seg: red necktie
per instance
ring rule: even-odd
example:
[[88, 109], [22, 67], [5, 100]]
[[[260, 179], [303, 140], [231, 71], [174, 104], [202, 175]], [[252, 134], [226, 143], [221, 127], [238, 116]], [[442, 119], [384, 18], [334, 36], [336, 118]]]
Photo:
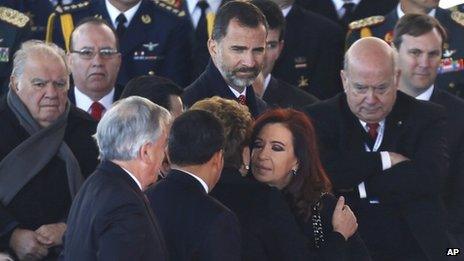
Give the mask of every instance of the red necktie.
[[93, 102], [91, 106], [90, 107], [90, 113], [93, 118], [97, 121], [100, 121], [101, 118], [104, 110], [105, 110], [105, 108], [101, 103], [97, 102]]
[[244, 95], [240, 95], [237, 99], [238, 102], [243, 105], [246, 105], [246, 96]]
[[367, 123], [368, 131], [368, 133], [371, 139], [374, 141], [377, 139], [379, 124], [380, 123]]

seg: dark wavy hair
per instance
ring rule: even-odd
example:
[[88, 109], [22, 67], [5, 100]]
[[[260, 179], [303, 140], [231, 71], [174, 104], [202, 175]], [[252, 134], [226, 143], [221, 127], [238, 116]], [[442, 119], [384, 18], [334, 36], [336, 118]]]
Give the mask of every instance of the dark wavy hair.
[[315, 129], [309, 117], [299, 111], [292, 109], [274, 109], [263, 113], [255, 122], [251, 137], [253, 142], [266, 124], [279, 123], [285, 125], [292, 134], [294, 151], [299, 167], [295, 176], [292, 177], [290, 182], [283, 190], [284, 194], [290, 198], [290, 205], [301, 218], [307, 220], [311, 217], [312, 211], [312, 206], [319, 200], [322, 193], [330, 192], [332, 187], [331, 183], [322, 165], [319, 154]]

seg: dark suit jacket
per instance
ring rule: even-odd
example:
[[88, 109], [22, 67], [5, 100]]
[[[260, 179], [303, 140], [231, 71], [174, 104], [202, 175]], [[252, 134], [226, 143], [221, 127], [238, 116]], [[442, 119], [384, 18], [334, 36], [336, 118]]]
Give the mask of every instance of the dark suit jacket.
[[[358, 4], [353, 11], [351, 18], [349, 22], [371, 16], [378, 15], [385, 15], [398, 5], [398, 0], [378, 0], [374, 1], [370, 0], [361, 0]], [[295, 2], [307, 10], [320, 14], [328, 18], [337, 23], [344, 28], [346, 28], [348, 24], [344, 24], [340, 19], [338, 15], [332, 0], [298, 0]]]
[[281, 80], [275, 78], [271, 76], [271, 79], [263, 95], [263, 99], [269, 106], [274, 107], [278, 107], [285, 108], [289, 107], [291, 108], [300, 109], [306, 106], [314, 103], [320, 100], [312, 95], [304, 91]]
[[[205, 70], [192, 84], [185, 89], [182, 98], [183, 102], [189, 107], [193, 105], [196, 102], [205, 98], [216, 96], [228, 99], [236, 100], [236, 98], [230, 89], [217, 68], [211, 60], [210, 61]], [[246, 93], [246, 102], [251, 113], [255, 118], [265, 110], [267, 105], [263, 100], [256, 96], [252, 87], [248, 85]]]
[[448, 212], [448, 223], [450, 232], [458, 235], [464, 243], [464, 198], [461, 194], [464, 189], [464, 101], [461, 99], [445, 91], [435, 88], [431, 97], [430, 101], [441, 105], [445, 107], [447, 112], [448, 122], [446, 130], [450, 160], [450, 166], [444, 189], [444, 202]]
[[[444, 136], [446, 119], [444, 109], [440, 106], [416, 100], [398, 91], [395, 105], [386, 119], [386, 127], [382, 143], [378, 152], [366, 152], [364, 146], [367, 135], [359, 121], [349, 109], [345, 94], [341, 94], [331, 99], [306, 108], [306, 112], [312, 117], [320, 140], [321, 156], [336, 192], [351, 190], [357, 191], [358, 184], [364, 181], [366, 185], [367, 195], [378, 197], [381, 204], [371, 204], [354, 196], [351, 203], [356, 207], [360, 231], [371, 251], [375, 243], [383, 237], [388, 238], [396, 231], [400, 235], [413, 237], [429, 260], [443, 260], [443, 251], [447, 248], [443, 211], [440, 196], [442, 186], [447, 170], [447, 156], [446, 141]], [[400, 153], [410, 159], [382, 172], [380, 151], [390, 151]], [[368, 215], [376, 216], [379, 212], [390, 215], [378, 217], [380, 222], [389, 219], [396, 224], [392, 227], [382, 227], [382, 224], [372, 224], [373, 220], [365, 219]], [[384, 242], [377, 242], [377, 249], [402, 242], [400, 238], [394, 236]], [[378, 226], [380, 230], [372, 231], [373, 226]]]
[[187, 260], [217, 261], [240, 260], [241, 256], [241, 246], [240, 227], [236, 217], [230, 210], [206, 193], [200, 182], [188, 174], [178, 170], [171, 170], [167, 177], [148, 190], [146, 194], [157, 217], [164, 235], [169, 253], [172, 260], [180, 261]]
[[283, 50], [272, 71], [272, 75], [304, 90], [314, 95], [322, 100], [329, 98], [342, 91], [340, 72], [343, 56], [344, 35], [340, 26], [326, 18], [313, 12], [307, 11], [295, 4], [286, 17], [286, 28], [284, 38], [285, 44]]
[[238, 170], [231, 168], [225, 168], [222, 172], [221, 177], [218, 183], [211, 192], [211, 196], [218, 200], [233, 211], [237, 216], [241, 226], [243, 253], [242, 260], [258, 261], [263, 260], [273, 260], [277, 261], [284, 260], [309, 260], [308, 251], [306, 240], [296, 222], [294, 217], [281, 193], [276, 189], [260, 183], [253, 179], [243, 178]]
[[68, 219], [64, 242], [64, 249], [61, 255], [61, 259], [68, 260], [168, 260], [168, 256], [161, 231], [144, 195], [134, 180], [119, 166], [109, 161], [103, 161], [91, 177], [87, 179], [73, 202]]

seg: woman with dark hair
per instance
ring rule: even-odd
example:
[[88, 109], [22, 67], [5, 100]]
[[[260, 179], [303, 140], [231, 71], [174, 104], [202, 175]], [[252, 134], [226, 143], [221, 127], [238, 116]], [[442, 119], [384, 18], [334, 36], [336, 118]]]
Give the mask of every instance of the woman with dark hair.
[[265, 185], [243, 176], [247, 175], [250, 158], [249, 144], [253, 122], [252, 117], [247, 107], [236, 102], [215, 96], [195, 103], [190, 110], [205, 110], [216, 116], [223, 123], [225, 140], [224, 149], [224, 167], [219, 181], [211, 192], [210, 195], [232, 210], [236, 214], [241, 226], [242, 242], [242, 260], [258, 261], [272, 260], [279, 261], [283, 260], [302, 261], [312, 260], [306, 244], [306, 238], [299, 228], [294, 217], [281, 193], [276, 189]]
[[355, 233], [357, 228], [356, 218], [348, 206], [344, 204], [344, 197], [337, 199], [330, 194], [331, 184], [322, 166], [319, 156], [316, 137], [314, 128], [308, 117], [304, 113], [291, 109], [275, 109], [262, 114], [255, 123], [252, 135], [252, 172], [255, 179], [278, 189], [283, 193], [301, 229], [308, 239], [309, 248], [316, 251], [323, 260], [371, 260], [366, 248], [360, 237]]

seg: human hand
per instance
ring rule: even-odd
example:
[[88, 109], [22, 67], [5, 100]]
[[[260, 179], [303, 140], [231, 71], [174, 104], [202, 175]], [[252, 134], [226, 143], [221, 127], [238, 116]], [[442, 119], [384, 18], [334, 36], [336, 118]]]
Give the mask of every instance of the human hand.
[[43, 225], [36, 230], [35, 232], [42, 236], [40, 237], [47, 239], [44, 241], [39, 241], [43, 244], [47, 245], [47, 247], [57, 246], [62, 244], [62, 238], [64, 233], [66, 229], [66, 224], [62, 222], [58, 223], [55, 223]]
[[356, 218], [354, 214], [351, 210], [348, 205], [345, 205], [345, 200], [343, 196], [340, 196], [337, 202], [332, 218], [332, 225], [335, 232], [341, 233], [346, 240], [353, 235], [356, 231], [358, 226]]
[[401, 154], [393, 152], [388, 152], [390, 157], [391, 162], [391, 166], [393, 166], [397, 164], [410, 159], [406, 157]]
[[47, 246], [42, 243], [49, 239], [43, 237], [39, 234], [31, 230], [16, 228], [13, 232], [10, 239], [10, 246], [20, 260], [31, 261], [36, 260], [40, 260], [48, 255], [48, 250]]

